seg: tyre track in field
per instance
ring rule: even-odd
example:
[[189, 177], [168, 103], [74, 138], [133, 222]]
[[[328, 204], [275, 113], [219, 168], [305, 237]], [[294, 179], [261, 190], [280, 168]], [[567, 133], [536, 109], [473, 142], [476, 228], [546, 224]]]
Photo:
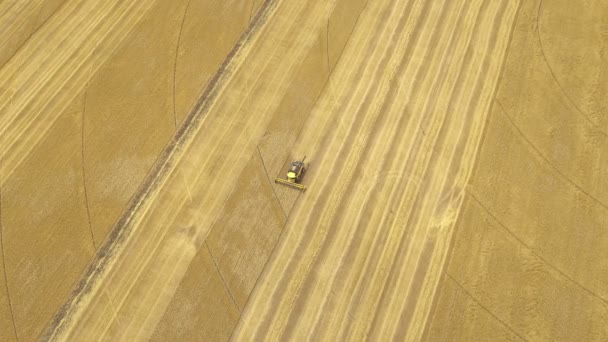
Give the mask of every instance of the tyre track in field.
[[98, 246], [95, 240], [92, 225], [90, 209], [90, 204], [88, 194], [85, 161], [85, 126], [86, 108], [86, 104], [88, 92], [88, 83], [85, 87], [85, 91], [83, 97], [83, 105], [81, 117], [81, 163], [82, 181], [85, 203], [86, 212], [88, 228], [88, 231], [90, 235], [93, 248], [93, 251], [96, 251]]
[[474, 303], [480, 307], [494, 319], [516, 336], [522, 341], [528, 342], [528, 339], [525, 338], [504, 321], [497, 316], [489, 309], [480, 302], [460, 283], [451, 275], [448, 273], [446, 273], [447, 278], [457, 286], [459, 290], [466, 294], [470, 298], [472, 299]]
[[[14, 317], [13, 308], [8, 281], [6, 266], [6, 260], [5, 247], [3, 235], [2, 212], [2, 187], [0, 183], [0, 248], [2, 255], [2, 260], [3, 274], [8, 305], [9, 307], [10, 318], [12, 325], [14, 335], [16, 340], [19, 340], [15, 321]], [[0, 166], [2, 163], [2, 155], [0, 152]], [[3, 176], [0, 172], [0, 178]]]
[[186, 19], [188, 12], [189, 7], [190, 9], [191, 0], [188, 0], [186, 7], [185, 7], [181, 22], [175, 49], [175, 55], [173, 69], [173, 87], [172, 91], [173, 113], [174, 125], [176, 132], [178, 127], [176, 108], [176, 76], [177, 72], [178, 56], [182, 35], [183, 28], [186, 21]]
[[[0, 2], [0, 30], [1, 34], [0, 39], [0, 51], [6, 48], [8, 43], [23, 26], [30, 22], [31, 18], [35, 18], [34, 24], [38, 26], [33, 28], [26, 38], [21, 40], [21, 45], [28, 40], [31, 36], [42, 24], [38, 24], [40, 15], [45, 5], [44, 0], [42, 0], [37, 4], [33, 1], [26, 2], [24, 1], [13, 0]], [[18, 48], [17, 48], [11, 54], [0, 58], [0, 66], [12, 58]]]
[[474, 203], [488, 215], [496, 225], [489, 225], [495, 228], [501, 230], [511, 237], [515, 241], [544, 263], [561, 277], [577, 286], [584, 291], [590, 296], [604, 303], [604, 305], [608, 305], [608, 300], [605, 299], [600, 295], [579, 282], [544, 257], [532, 247], [513, 232], [513, 230], [508, 227], [496, 217], [494, 213], [485, 205], [474, 194], [467, 190], [467, 195], [473, 199]]
[[584, 189], [562, 171], [556, 166], [541, 152], [539, 148], [535, 146], [532, 142], [515, 123], [510, 114], [506, 110], [499, 100], [495, 101], [499, 105], [500, 111], [512, 126], [519, 136], [533, 152], [535, 154], [541, 158], [555, 173], [557, 173], [562, 180], [586, 196], [599, 205], [604, 209], [608, 211], [608, 205]]
[[591, 119], [590, 115], [581, 108], [573, 99], [562, 84], [548, 59], [543, 43], [541, 32], [541, 19], [544, 0], [540, 0], [538, 6], [536, 13], [536, 34], [542, 58], [548, 70], [560, 91], [567, 100], [574, 108], [578, 114], [601, 134], [604, 138], [608, 138], [608, 134], [596, 122]]

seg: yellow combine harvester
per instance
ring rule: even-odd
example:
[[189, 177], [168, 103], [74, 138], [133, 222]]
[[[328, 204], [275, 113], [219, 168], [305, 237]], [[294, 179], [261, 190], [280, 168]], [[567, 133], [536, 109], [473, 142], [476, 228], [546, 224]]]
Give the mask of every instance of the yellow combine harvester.
[[306, 157], [305, 157], [300, 161], [295, 161], [291, 162], [289, 170], [287, 173], [287, 179], [279, 178], [275, 178], [275, 183], [279, 183], [285, 185], [298, 189], [303, 192], [306, 190], [306, 187], [298, 182], [301, 176], [305, 169], [304, 161]]

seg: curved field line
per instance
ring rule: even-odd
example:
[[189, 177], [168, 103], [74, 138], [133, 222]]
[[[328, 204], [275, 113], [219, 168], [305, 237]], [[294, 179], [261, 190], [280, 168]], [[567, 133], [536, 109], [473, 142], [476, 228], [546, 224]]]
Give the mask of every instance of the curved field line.
[[488, 215], [500, 228], [502, 230], [509, 235], [519, 244], [529, 251], [544, 263], [565, 279], [579, 287], [593, 297], [596, 298], [606, 304], [608, 304], [608, 300], [601, 297], [601, 296], [577, 281], [569, 275], [550, 262], [537, 252], [520, 238], [509, 228], [496, 217], [474, 194], [469, 191], [466, 191], [467, 195], [472, 198], [479, 208], [485, 211]]
[[173, 90], [172, 97], [173, 105], [174, 127], [177, 132], [177, 128], [178, 122], [177, 124], [176, 103], [176, 77], [178, 58], [178, 54], [181, 42], [182, 34], [187, 15], [191, 2], [191, 0], [188, 1], [183, 14], [176, 45], [174, 62], [173, 73]]
[[542, 8], [544, 0], [540, 0], [539, 3], [536, 16], [536, 33], [540, 48], [542, 57], [550, 73], [556, 84], [565, 97], [571, 104], [580, 115], [591, 125], [599, 131], [604, 137], [608, 138], [608, 134], [595, 122], [591, 119], [589, 115], [579, 107], [577, 103], [573, 100], [564, 87], [558, 78], [552, 66], [547, 57], [544, 47], [543, 42], [540, 31], [541, 29], [540, 27]]
[[86, 176], [85, 157], [85, 123], [86, 103], [88, 92], [88, 83], [85, 87], [82, 112], [81, 119], [81, 156], [82, 174], [83, 192], [84, 190], [85, 204], [89, 231], [93, 248], [93, 256], [97, 249], [97, 244], [96, 244], [92, 226], [90, 207], [88, 195]]
[[265, 164], [262, 156], [258, 144], [258, 146], [256, 146], [257, 153], [259, 157], [261, 163], [263, 167], [264, 174], [265, 174], [268, 181], [268, 183], [272, 191], [274, 199], [276, 200], [280, 207], [282, 212], [285, 219], [287, 219], [287, 215], [284, 209], [282, 204], [277, 195], [270, 176]]
[[480, 307], [497, 321], [499, 322], [506, 328], [522, 340], [528, 342], [528, 339], [525, 338], [504, 321], [497, 316], [470, 293], [465, 289], [463, 285], [458, 282], [450, 273], [446, 273], [446, 276], [462, 291], [470, 298]]
[[[9, 305], [10, 319], [12, 323], [13, 332], [17, 341], [19, 340], [16, 327], [13, 310], [13, 307], [11, 299], [8, 281], [6, 266], [6, 259], [4, 243], [3, 235], [2, 214], [2, 186], [0, 183], [0, 248], [2, 255], [3, 269], [3, 273], [8, 305]], [[0, 165], [2, 162], [2, 154], [0, 154]], [[1, 173], [0, 176], [1, 179]]]
[[558, 174], [560, 175], [562, 179], [597, 203], [605, 209], [608, 210], [608, 205], [604, 203], [600, 200], [585, 190], [565, 174], [558, 168], [534, 145], [514, 122], [511, 117], [497, 98], [496, 100], [503, 114], [518, 133], [518, 134], [537, 155], [551, 168]]

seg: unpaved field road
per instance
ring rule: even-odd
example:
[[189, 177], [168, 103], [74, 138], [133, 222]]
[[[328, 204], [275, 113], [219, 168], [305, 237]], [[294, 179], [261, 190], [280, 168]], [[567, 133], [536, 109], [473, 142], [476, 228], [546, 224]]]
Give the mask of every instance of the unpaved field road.
[[[565, 0], [413, 0], [253, 1], [243, 5], [183, 1], [174, 8], [164, 1], [95, 3], [68, 1], [29, 39], [17, 38], [15, 55], [0, 70], [5, 79], [0, 97], [2, 148], [0, 168], [0, 216], [6, 296], [1, 297], [3, 338], [63, 340], [327, 340], [488, 341], [605, 340], [607, 331], [605, 253], [608, 242], [601, 230], [608, 225], [608, 193], [605, 189], [608, 142], [603, 73], [606, 7], [596, 0], [577, 5]], [[15, 203], [45, 184], [33, 181], [49, 149], [61, 147], [50, 165], [48, 175], [68, 174], [59, 166], [75, 164], [78, 177], [62, 177], [61, 191], [75, 193], [54, 202], [76, 208], [55, 219], [56, 232], [71, 223], [53, 249], [33, 231], [20, 241], [18, 224], [46, 227], [43, 216], [30, 223]], [[23, 304], [34, 305], [17, 286], [22, 283], [39, 299], [52, 284], [76, 254], [78, 261], [35, 319], [28, 316]], [[289, 162], [306, 155], [305, 194], [273, 183], [272, 178], [283, 175]], [[44, 46], [42, 38], [80, 25], [92, 39], [73, 39], [43, 58], [34, 52]], [[130, 66], [147, 38], [161, 46], [147, 51], [146, 67]], [[45, 274], [30, 258], [60, 260], [37, 282], [24, 271]], [[231, 35], [205, 38], [202, 45], [197, 34], [231, 22]], [[15, 11], [32, 17], [40, 1], [30, 7], [12, 5]], [[64, 246], [82, 249], [70, 256], [58, 252]], [[149, 113], [139, 116], [128, 115], [143, 108]], [[40, 252], [18, 253], [16, 247]]]

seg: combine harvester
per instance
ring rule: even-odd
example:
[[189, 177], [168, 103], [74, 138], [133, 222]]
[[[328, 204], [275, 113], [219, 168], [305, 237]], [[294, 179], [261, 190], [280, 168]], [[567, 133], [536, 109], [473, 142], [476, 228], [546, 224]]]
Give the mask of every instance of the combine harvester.
[[295, 161], [291, 162], [289, 169], [287, 173], [287, 179], [279, 178], [275, 178], [275, 183], [286, 185], [299, 190], [303, 192], [306, 190], [306, 187], [298, 182], [305, 169], [304, 161], [306, 157], [306, 155], [301, 161]]

